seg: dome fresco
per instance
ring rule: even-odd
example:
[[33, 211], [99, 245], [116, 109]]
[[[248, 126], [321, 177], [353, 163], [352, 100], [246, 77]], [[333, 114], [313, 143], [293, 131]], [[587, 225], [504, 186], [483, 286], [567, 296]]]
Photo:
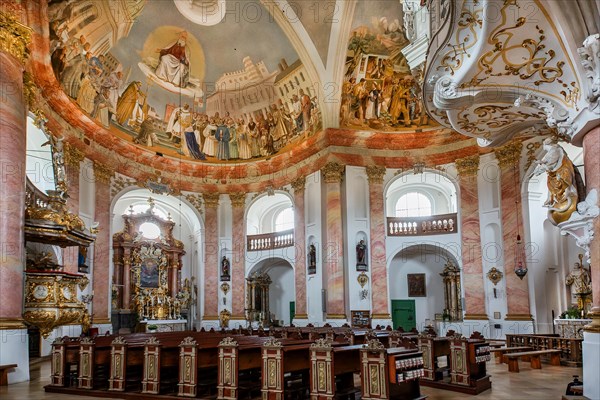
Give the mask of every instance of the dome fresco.
[[431, 125], [421, 103], [419, 84], [420, 71], [411, 71], [401, 51], [409, 43], [402, 20], [402, 5], [387, 1], [358, 2], [352, 21], [350, 33], [339, 46], [347, 47], [343, 70], [343, 81], [335, 84], [332, 92], [320, 84], [320, 67], [334, 61], [326, 56], [324, 49], [331, 39], [331, 27], [337, 16], [335, 8], [324, 5], [320, 13], [301, 3], [283, 10], [294, 31], [304, 32], [311, 41], [301, 43], [310, 54], [308, 67], [299, 58], [298, 43], [291, 44], [289, 29], [281, 26], [271, 5], [255, 1], [187, 1], [173, 0], [116, 2], [107, 0], [50, 1], [48, 8], [50, 60], [57, 83], [74, 105], [97, 125], [106, 129], [113, 135], [146, 150], [185, 160], [215, 163], [241, 162], [264, 159], [290, 150], [324, 128], [320, 94], [336, 104], [333, 112], [340, 115], [333, 118], [341, 127], [382, 131], [410, 131]]

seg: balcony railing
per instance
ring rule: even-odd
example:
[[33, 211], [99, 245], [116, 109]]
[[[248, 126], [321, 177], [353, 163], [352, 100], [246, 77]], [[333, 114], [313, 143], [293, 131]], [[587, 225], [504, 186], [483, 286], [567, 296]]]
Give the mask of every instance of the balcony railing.
[[426, 235], [449, 234], [456, 233], [457, 219], [457, 213], [451, 214], [443, 214], [425, 217], [387, 217], [387, 228], [388, 236], [417, 236]]
[[294, 229], [284, 231], [257, 235], [247, 235], [247, 251], [258, 251], [275, 249], [289, 247], [294, 245]]

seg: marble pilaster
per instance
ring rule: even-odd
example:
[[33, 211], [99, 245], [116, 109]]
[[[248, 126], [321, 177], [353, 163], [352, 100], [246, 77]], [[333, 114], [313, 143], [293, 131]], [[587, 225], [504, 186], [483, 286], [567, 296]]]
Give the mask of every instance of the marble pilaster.
[[459, 174], [461, 218], [461, 236], [462, 278], [464, 289], [465, 303], [464, 308], [465, 314], [464, 319], [471, 320], [483, 320], [488, 319], [485, 307], [485, 294], [484, 287], [479, 213], [477, 177], [479, 162], [479, 155], [456, 160], [455, 164]]
[[0, 48], [0, 149], [0, 178], [2, 189], [2, 196], [0, 196], [0, 231], [2, 254], [0, 258], [0, 328], [24, 328], [21, 322], [22, 306], [23, 268], [25, 264], [24, 245], [24, 218], [25, 204], [26, 158], [26, 116], [27, 108], [23, 93], [23, 64], [12, 55]]
[[231, 273], [232, 285], [231, 289], [232, 295], [232, 314], [231, 319], [238, 320], [245, 320], [245, 246], [246, 242], [245, 209], [245, 204], [246, 194], [242, 192], [229, 194], [232, 205], [232, 248]]
[[330, 162], [324, 166], [321, 170], [325, 186], [326, 212], [326, 229], [324, 255], [325, 256], [324, 263], [326, 267], [327, 277], [327, 319], [346, 320], [345, 299], [344, 270], [343, 257], [343, 235], [342, 220], [341, 197], [341, 182], [343, 178], [345, 170], [345, 166], [334, 162]]
[[[80, 164], [84, 158], [84, 154], [76, 148], [67, 143], [64, 146], [64, 157], [66, 169], [68, 192], [67, 206], [70, 212], [77, 215], [79, 214], [79, 207], [80, 201], [79, 197], [80, 185]], [[72, 273], [78, 273], [78, 264], [79, 248], [76, 246], [71, 246], [63, 249], [63, 255], [64, 271]]]
[[367, 166], [366, 171], [369, 183], [369, 205], [370, 227], [370, 240], [371, 282], [372, 304], [372, 318], [379, 320], [392, 320], [389, 311], [388, 288], [387, 282], [388, 282], [386, 262], [386, 224], [384, 212], [384, 194], [383, 181], [386, 170], [383, 166]]
[[508, 310], [505, 320], [527, 321], [531, 320], [528, 284], [528, 276], [521, 279], [515, 274], [517, 259], [521, 260], [525, 269], [526, 265], [525, 253], [517, 254], [518, 249], [523, 249], [523, 245], [517, 246], [517, 236], [521, 234], [521, 241], [524, 237], [520, 185], [520, 170], [519, 166], [522, 143], [518, 142], [512, 142], [494, 151], [499, 163], [500, 169], [502, 234], [503, 240], [502, 244], [506, 285], [507, 309]]
[[203, 319], [209, 319], [214, 320], [218, 319], [218, 300], [219, 262], [218, 239], [218, 217], [219, 193], [204, 193], [203, 197], [205, 208], [205, 252], [204, 275], [205, 273], [204, 292], [204, 310]]
[[109, 323], [110, 319], [110, 303], [111, 305], [110, 286], [111, 281], [110, 272], [110, 266], [109, 249], [111, 244], [110, 231], [110, 180], [114, 174], [113, 170], [106, 166], [94, 161], [95, 197], [96, 200], [94, 220], [99, 223], [99, 230], [94, 243], [93, 286], [92, 321], [95, 324]]
[[292, 186], [294, 191], [294, 240], [296, 252], [295, 253], [295, 294], [296, 310], [295, 319], [307, 319], [306, 276], [306, 250], [307, 252], [305, 233], [305, 187], [306, 177], [300, 177], [292, 182]]

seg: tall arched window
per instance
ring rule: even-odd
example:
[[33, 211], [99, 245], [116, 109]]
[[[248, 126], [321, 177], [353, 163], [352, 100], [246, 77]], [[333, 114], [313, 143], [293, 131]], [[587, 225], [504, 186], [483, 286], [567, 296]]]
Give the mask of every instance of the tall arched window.
[[283, 210], [279, 212], [275, 220], [275, 232], [279, 232], [295, 228], [294, 227], [294, 215], [293, 210], [291, 207]]
[[432, 215], [432, 207], [429, 198], [418, 192], [410, 192], [401, 196], [396, 203], [395, 212], [396, 217], [423, 217]]

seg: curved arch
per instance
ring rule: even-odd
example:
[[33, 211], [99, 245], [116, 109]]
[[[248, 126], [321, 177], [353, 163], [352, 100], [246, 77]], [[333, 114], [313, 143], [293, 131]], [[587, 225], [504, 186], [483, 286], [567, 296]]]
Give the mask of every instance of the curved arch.
[[274, 232], [274, 225], [276, 214], [281, 211], [289, 207], [294, 208], [294, 203], [292, 197], [286, 192], [277, 190], [274, 196], [267, 196], [266, 194], [259, 196], [250, 203], [245, 212], [246, 228], [246, 234], [258, 234]]

